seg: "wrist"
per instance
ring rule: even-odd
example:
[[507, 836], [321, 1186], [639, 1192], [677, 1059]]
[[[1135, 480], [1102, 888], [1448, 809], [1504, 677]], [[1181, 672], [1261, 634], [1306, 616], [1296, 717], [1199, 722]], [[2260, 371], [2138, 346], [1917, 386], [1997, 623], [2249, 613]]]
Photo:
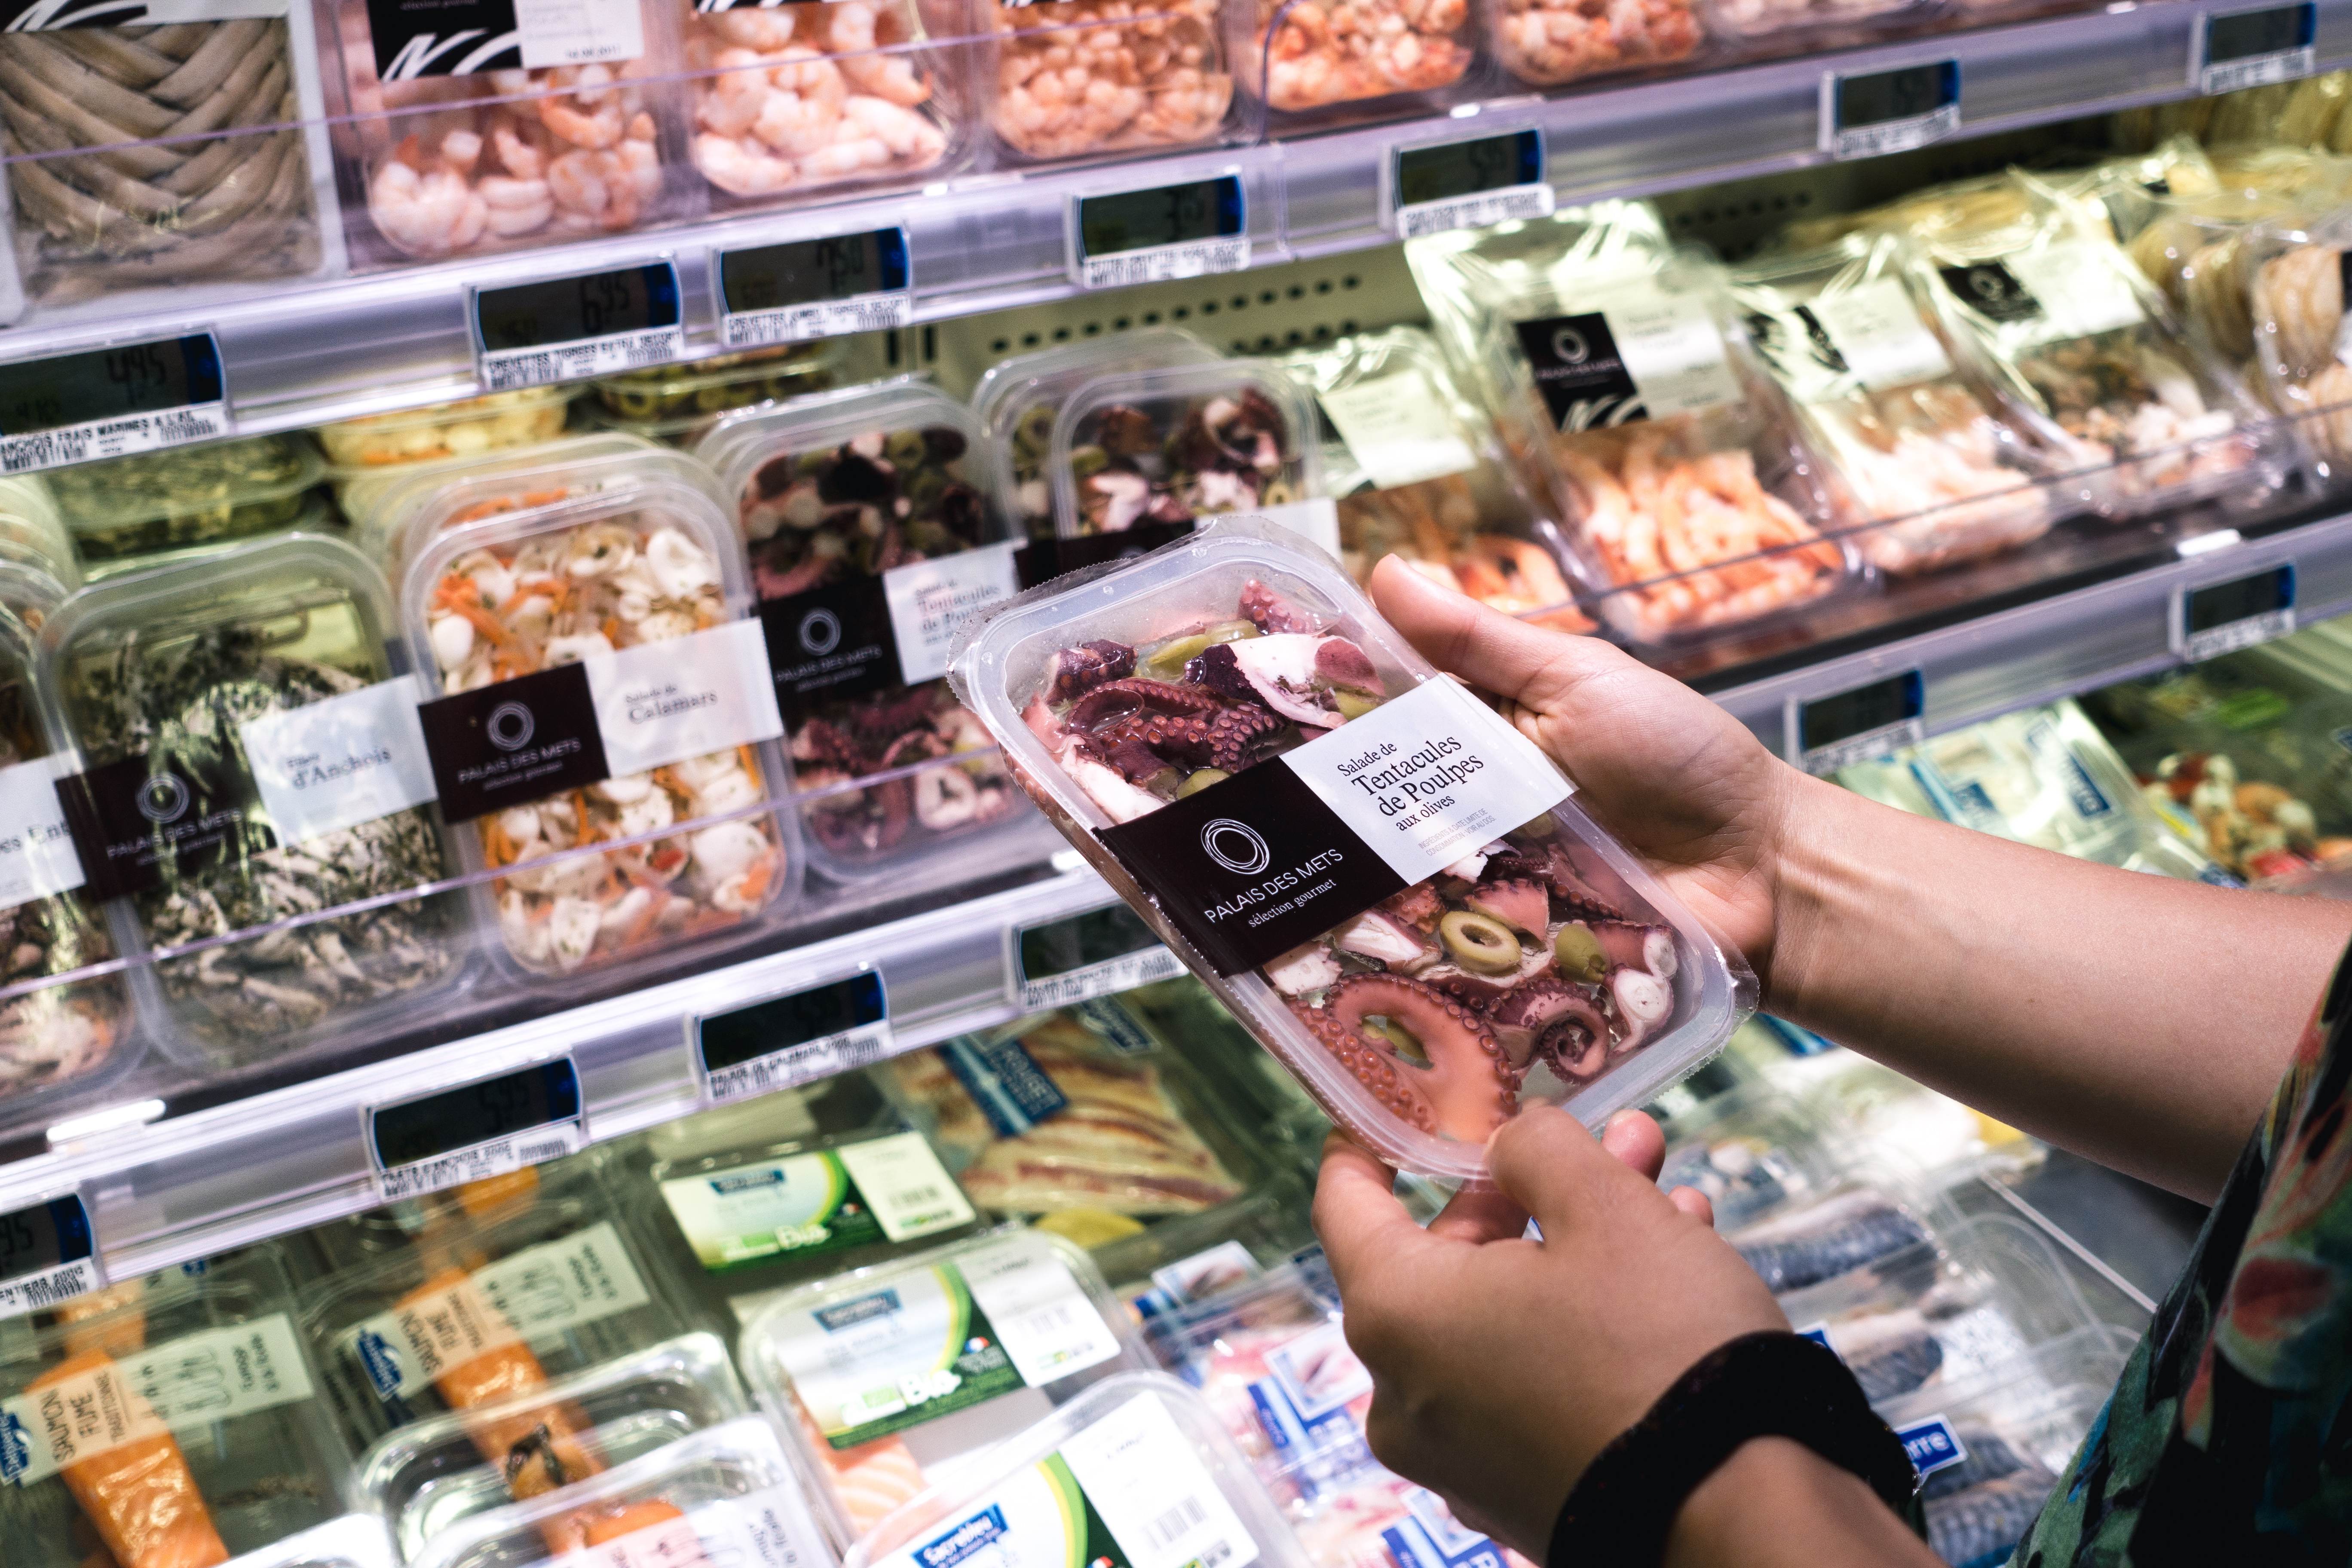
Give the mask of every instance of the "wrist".
[[1937, 1561], [1859, 1476], [1824, 1459], [1791, 1438], [1764, 1436], [1746, 1442], [1688, 1496], [1670, 1529], [1661, 1568], [1839, 1568], [1848, 1563], [1874, 1568]]
[[1833, 898], [1839, 847], [1843, 838], [1837, 820], [1858, 797], [1834, 784], [1775, 760], [1777, 787], [1767, 819], [1762, 863], [1771, 915], [1769, 935], [1762, 952], [1748, 954], [1767, 1007], [1784, 1016], [1807, 992], [1811, 958]]

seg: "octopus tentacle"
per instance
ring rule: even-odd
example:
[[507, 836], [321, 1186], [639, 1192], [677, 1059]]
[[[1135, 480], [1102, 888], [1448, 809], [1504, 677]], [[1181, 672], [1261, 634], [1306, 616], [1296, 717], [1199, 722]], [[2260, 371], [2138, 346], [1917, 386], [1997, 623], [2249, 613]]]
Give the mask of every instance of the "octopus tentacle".
[[1281, 731], [1284, 721], [1276, 715], [1255, 704], [1232, 706], [1207, 721], [1208, 764], [1229, 773], [1242, 771], [1257, 760], [1253, 754], [1265, 740]]
[[[1521, 1069], [1514, 1067], [1477, 1013], [1432, 987], [1394, 974], [1368, 974], [1344, 979], [1326, 994], [1323, 1008], [1301, 1011], [1311, 1031], [1351, 1075], [1374, 1093], [1388, 1109], [1418, 1128], [1469, 1142], [1479, 1142], [1515, 1112]], [[1366, 1031], [1366, 1019], [1383, 1015], [1420, 1041], [1428, 1065], [1410, 1061], [1379, 1036]]]
[[1238, 609], [1260, 632], [1269, 635], [1287, 633], [1320, 633], [1321, 622], [1263, 583], [1254, 579], [1245, 584], [1239, 595]]
[[1170, 766], [1198, 767], [1212, 756], [1213, 720], [1197, 715], [1171, 714], [1139, 710], [1110, 721], [1087, 737], [1104, 762], [1119, 768], [1132, 782], [1140, 784]]
[[1089, 690], [1076, 702], [1066, 717], [1066, 722], [1071, 729], [1092, 730], [1109, 720], [1146, 708], [1167, 713], [1206, 714], [1218, 710], [1223, 703], [1215, 694], [1195, 686], [1132, 678], [1109, 680]]
[[1059, 650], [1048, 693], [1053, 701], [1071, 701], [1109, 681], [1123, 679], [1132, 674], [1135, 667], [1135, 650], [1131, 647], [1107, 639], [1098, 639]]

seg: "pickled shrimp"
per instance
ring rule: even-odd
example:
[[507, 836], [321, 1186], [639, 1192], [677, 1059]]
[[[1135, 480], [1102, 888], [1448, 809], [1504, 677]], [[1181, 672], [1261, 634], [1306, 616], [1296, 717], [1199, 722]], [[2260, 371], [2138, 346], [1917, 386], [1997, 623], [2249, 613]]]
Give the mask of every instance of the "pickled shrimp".
[[1140, 9], [1126, 0], [1061, 0], [1057, 3], [1008, 5], [989, 0], [990, 20], [999, 37], [997, 90], [992, 116], [996, 131], [1012, 147], [1032, 157], [1058, 157], [1134, 147], [1176, 145], [1205, 140], [1217, 131], [1231, 102], [1233, 85], [1218, 45], [1219, 7], [1215, 0], [1166, 0]]
[[1295, 110], [1402, 91], [1429, 91], [1458, 80], [1473, 56], [1463, 36], [1468, 20], [1467, 0], [1291, 0], [1273, 10], [1256, 37], [1257, 58], [1265, 63], [1260, 92], [1274, 109]]
[[1609, 72], [1682, 60], [1695, 51], [1702, 33], [1689, 0], [1503, 0], [1503, 13], [1496, 25], [1496, 51], [1510, 72], [1530, 83], [1557, 84]]

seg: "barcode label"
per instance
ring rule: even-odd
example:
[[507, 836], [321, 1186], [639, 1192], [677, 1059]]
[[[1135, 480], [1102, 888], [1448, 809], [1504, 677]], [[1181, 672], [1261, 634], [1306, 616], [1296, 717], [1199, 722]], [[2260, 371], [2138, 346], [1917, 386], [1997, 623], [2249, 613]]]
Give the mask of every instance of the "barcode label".
[[1246, 269], [1252, 248], [1246, 235], [1178, 244], [1085, 258], [1080, 268], [1080, 284], [1087, 289], [1113, 288], [1216, 275]]
[[1197, 1497], [1186, 1497], [1178, 1503], [1150, 1521], [1145, 1527], [1144, 1535], [1153, 1550], [1159, 1550], [1177, 1543], [1192, 1529], [1206, 1521], [1207, 1510]]
[[21, 473], [220, 438], [228, 433], [228, 419], [224, 401], [150, 414], [113, 418], [24, 435], [0, 437], [0, 472]]
[[711, 1104], [719, 1104], [796, 1087], [870, 1065], [896, 1053], [894, 1037], [887, 1018], [792, 1047], [706, 1073], [707, 1094]]
[[1194, 1445], [1157, 1395], [1139, 1394], [1063, 1444], [1059, 1456], [1134, 1568], [1246, 1568], [1259, 1558], [1258, 1547], [1210, 1473]]
[[576, 1119], [532, 1130], [527, 1135], [504, 1137], [419, 1162], [377, 1171], [376, 1182], [383, 1202], [392, 1203], [509, 1173], [576, 1152], [585, 1143], [582, 1123]]
[[1398, 206], [1396, 213], [1398, 237], [1409, 239], [1448, 231], [1487, 226], [1507, 221], [1527, 221], [1549, 216], [1555, 209], [1556, 195], [1549, 184], [1535, 184], [1485, 192], [1456, 198]]
[[1036, 1013], [1129, 990], [1140, 985], [1182, 974], [1183, 965], [1165, 945], [1157, 945], [1040, 980], [1021, 979], [1017, 988], [1017, 1003], [1023, 1013]]
[[81, 1258], [0, 1285], [0, 1316], [13, 1316], [46, 1310], [100, 1288], [104, 1279], [95, 1258]]
[[478, 356], [478, 373], [485, 391], [499, 392], [604, 375], [664, 363], [683, 357], [685, 348], [683, 325], [670, 325], [535, 349], [485, 351]]
[[728, 313], [721, 318], [721, 339], [726, 347], [736, 349], [819, 339], [866, 331], [892, 330], [910, 324], [913, 314], [912, 290], [864, 295], [840, 300], [814, 302], [765, 310]]

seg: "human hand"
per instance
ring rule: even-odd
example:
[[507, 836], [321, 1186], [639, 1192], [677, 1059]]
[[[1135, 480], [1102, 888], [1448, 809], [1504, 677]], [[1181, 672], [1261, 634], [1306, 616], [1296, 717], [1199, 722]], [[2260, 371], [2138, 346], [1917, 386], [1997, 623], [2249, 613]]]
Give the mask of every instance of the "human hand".
[[1441, 587], [1393, 557], [1381, 562], [1370, 583], [1381, 615], [1433, 663], [1507, 701], [1519, 729], [1570, 773], [1596, 817], [1644, 857], [1676, 897], [1717, 934], [1736, 946], [1769, 989], [1775, 923], [1777, 852], [1788, 826], [1791, 798], [1811, 781], [1769, 752], [1742, 724], [1707, 699], [1598, 638], [1568, 635], [1529, 625]]
[[[1634, 1112], [1619, 1116], [1598, 1141], [1565, 1111], [1533, 1106], [1496, 1132], [1488, 1149], [1495, 1190], [1463, 1193], [1424, 1231], [1393, 1195], [1393, 1173], [1337, 1132], [1326, 1142], [1314, 1218], [1342, 1298], [1346, 1338], [1374, 1379], [1366, 1437], [1381, 1464], [1445, 1497], [1464, 1521], [1541, 1563], [1560, 1506], [1588, 1464], [1704, 1354], [1744, 1332], [1789, 1327], [1763, 1282], [1713, 1230], [1706, 1198], [1687, 1187], [1664, 1194], [1654, 1184], [1664, 1146], [1654, 1122]], [[1521, 1238], [1531, 1213], [1545, 1239]]]

